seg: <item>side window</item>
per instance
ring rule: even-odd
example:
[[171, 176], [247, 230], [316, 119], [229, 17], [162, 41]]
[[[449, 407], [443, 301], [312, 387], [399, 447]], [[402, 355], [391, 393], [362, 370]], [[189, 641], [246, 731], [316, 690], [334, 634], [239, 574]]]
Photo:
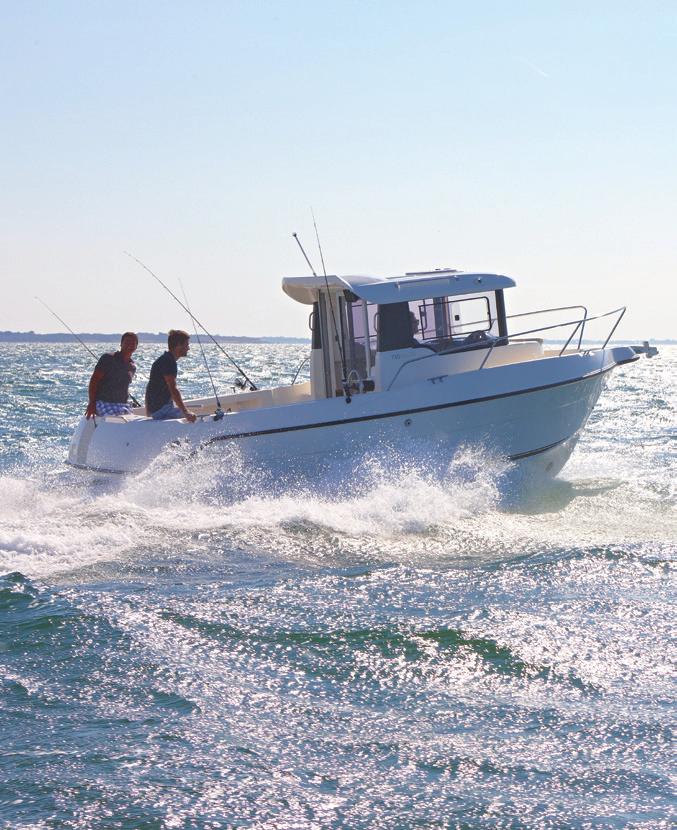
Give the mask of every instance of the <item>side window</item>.
[[489, 331], [492, 326], [492, 318], [490, 304], [487, 296], [468, 298], [450, 302], [450, 313], [452, 326], [451, 330], [453, 335], [466, 335], [474, 331]]
[[322, 348], [320, 325], [319, 302], [315, 302], [312, 306], [312, 311], [309, 318], [309, 327], [311, 331], [311, 348], [314, 350]]
[[[378, 350], [382, 352], [410, 347], [417, 344], [414, 339], [418, 333], [413, 329], [420, 328], [420, 320], [416, 308], [417, 304], [412, 303], [410, 309], [410, 304], [406, 302], [378, 305]], [[414, 327], [414, 317], [418, 325]]]
[[346, 359], [348, 370], [355, 370], [360, 378], [368, 378], [375, 361], [376, 337], [376, 325], [375, 321], [377, 306], [364, 301], [349, 292], [345, 292], [344, 340]]

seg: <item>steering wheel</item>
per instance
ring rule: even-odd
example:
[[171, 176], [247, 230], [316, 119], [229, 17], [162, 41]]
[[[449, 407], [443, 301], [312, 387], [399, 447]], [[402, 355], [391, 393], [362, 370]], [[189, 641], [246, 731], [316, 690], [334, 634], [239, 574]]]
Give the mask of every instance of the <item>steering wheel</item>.
[[469, 343], [478, 343], [488, 341], [487, 333], [481, 330], [477, 330], [472, 332], [466, 337], [464, 342]]

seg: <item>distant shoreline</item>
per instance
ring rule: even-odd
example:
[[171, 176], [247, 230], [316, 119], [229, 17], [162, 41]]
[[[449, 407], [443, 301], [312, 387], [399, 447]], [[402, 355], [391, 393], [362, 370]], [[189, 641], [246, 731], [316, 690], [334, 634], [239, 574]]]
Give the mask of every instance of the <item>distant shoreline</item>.
[[[77, 333], [77, 338], [70, 334], [64, 333], [37, 333], [33, 331], [24, 332], [0, 331], [0, 342], [33, 343], [75, 343], [79, 337], [83, 342], [100, 343], [111, 343], [120, 341], [121, 333], [105, 333], [91, 332]], [[214, 335], [214, 339], [219, 343], [266, 344], [280, 343], [293, 344], [306, 344], [310, 342], [309, 338], [300, 338], [279, 336], [275, 337], [259, 337]], [[154, 333], [146, 332], [138, 332], [139, 342], [144, 343], [167, 343], [167, 333], [163, 332]], [[209, 342], [209, 338], [202, 334], [203, 342]]]
[[[78, 339], [70, 334], [62, 333], [37, 333], [33, 331], [24, 332], [0, 331], [0, 342], [19, 343], [76, 343]], [[242, 344], [310, 344], [310, 338], [277, 336], [269, 337], [234, 336], [214, 335], [214, 339], [219, 343]], [[122, 333], [107, 333], [85, 332], [76, 334], [83, 342], [100, 343], [118, 343]], [[138, 332], [139, 343], [166, 343], [167, 333]], [[677, 345], [677, 339], [648, 339], [652, 345]], [[626, 344], [631, 342], [637, 345], [641, 344], [645, 338], [625, 338], [621, 340], [613, 340], [609, 342], [616, 344]], [[582, 343], [593, 343], [604, 342], [601, 340], [589, 340], [583, 339]], [[544, 340], [548, 343], [559, 343], [565, 340]], [[208, 338], [203, 335], [204, 342], [209, 342]]]

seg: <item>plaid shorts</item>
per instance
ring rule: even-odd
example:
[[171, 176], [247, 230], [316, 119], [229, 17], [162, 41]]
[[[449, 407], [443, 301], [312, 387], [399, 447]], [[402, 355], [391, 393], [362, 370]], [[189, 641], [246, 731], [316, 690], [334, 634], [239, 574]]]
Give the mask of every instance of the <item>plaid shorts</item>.
[[117, 415], [131, 414], [131, 407], [125, 403], [116, 403], [97, 400], [96, 403], [96, 413], [98, 416]]

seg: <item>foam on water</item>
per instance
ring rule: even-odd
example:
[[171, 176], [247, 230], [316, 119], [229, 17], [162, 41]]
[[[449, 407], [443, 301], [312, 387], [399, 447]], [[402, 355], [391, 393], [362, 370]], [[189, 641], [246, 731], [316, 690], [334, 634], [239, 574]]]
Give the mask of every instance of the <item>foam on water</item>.
[[448, 542], [449, 531], [464, 521], [495, 509], [498, 499], [497, 483], [506, 464], [490, 464], [481, 454], [465, 451], [440, 474], [418, 469], [420, 459], [367, 456], [359, 463], [359, 479], [351, 465], [345, 478], [334, 469], [325, 480], [285, 482], [268, 479], [262, 471], [247, 470], [233, 451], [226, 459], [205, 455], [190, 460], [173, 447], [147, 471], [136, 477], [101, 479], [93, 488], [91, 478], [67, 474], [45, 477], [40, 481], [5, 477], [0, 482], [7, 494], [0, 517], [0, 569], [18, 570], [34, 577], [113, 559], [158, 543], [158, 536], [179, 538], [211, 531], [207, 545], [214, 546], [214, 531], [220, 531], [220, 547], [247, 545], [285, 556], [305, 556], [309, 533], [318, 533], [320, 542], [312, 561], [338, 546], [350, 551], [368, 542], [370, 554], [378, 556], [379, 548], [388, 558], [395, 539], [405, 557], [417, 553], [417, 537], [424, 537], [437, 545]]
[[73, 569], [122, 554], [136, 544], [136, 529], [133, 519], [117, 508], [113, 511], [104, 499], [94, 499], [56, 487], [47, 487], [42, 483], [3, 476], [0, 480], [3, 496], [0, 514], [0, 572], [18, 571], [31, 576], [43, 576]]
[[[171, 448], [146, 471], [135, 477], [100, 477], [63, 472], [29, 480], [6, 476], [0, 480], [4, 496], [0, 510], [0, 569], [35, 576], [66, 572], [99, 562], [138, 560], [145, 550], [190, 548], [194, 558], [217, 547], [226, 557], [231, 548], [249, 548], [312, 565], [360, 563], [366, 559], [424, 564], [500, 559], [513, 555], [611, 544], [660, 547], [674, 538], [674, 502], [658, 488], [637, 487], [636, 476], [604, 478], [599, 459], [580, 453], [572, 466], [573, 476], [522, 488], [516, 499], [510, 488], [511, 465], [472, 447], [459, 451], [453, 461], [441, 465], [429, 448], [419, 446], [406, 456], [387, 447], [374, 450], [360, 459], [337, 464], [312, 480], [250, 469], [232, 446], [225, 454], [207, 453], [191, 458], [180, 448]], [[594, 472], [595, 478], [577, 477]]]

